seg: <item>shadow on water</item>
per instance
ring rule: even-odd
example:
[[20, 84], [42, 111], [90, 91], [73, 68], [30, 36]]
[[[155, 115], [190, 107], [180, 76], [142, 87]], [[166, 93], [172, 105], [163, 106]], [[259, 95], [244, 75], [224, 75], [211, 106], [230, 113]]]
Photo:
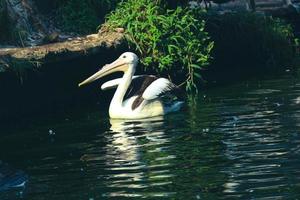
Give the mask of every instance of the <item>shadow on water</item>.
[[[23, 193], [23, 197], [33, 200], [40, 199], [136, 199], [144, 198], [155, 199], [300, 199], [300, 159], [300, 136], [299, 132], [300, 120], [299, 108], [300, 100], [300, 82], [289, 78], [264, 81], [251, 81], [221, 88], [212, 89], [204, 93], [200, 93], [198, 97], [188, 99], [186, 110], [174, 115], [150, 119], [130, 121], [118, 120], [109, 120], [106, 113], [90, 110], [79, 114], [69, 113], [62, 116], [31, 121], [28, 126], [6, 129], [0, 140], [0, 158], [24, 170], [29, 176], [29, 180]], [[19, 197], [10, 195], [10, 199]]]

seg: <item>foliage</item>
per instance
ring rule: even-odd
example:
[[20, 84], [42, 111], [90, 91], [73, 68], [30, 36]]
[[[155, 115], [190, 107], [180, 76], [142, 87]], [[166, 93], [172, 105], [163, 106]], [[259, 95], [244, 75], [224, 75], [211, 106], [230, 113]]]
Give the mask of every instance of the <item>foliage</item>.
[[212, 53], [214, 58], [211, 69], [215, 69], [214, 75], [216, 72], [222, 76], [225, 72], [234, 69], [240, 73], [243, 72], [247, 75], [251, 73], [279, 72], [293, 64], [293, 62], [295, 55], [295, 47], [297, 44], [293, 32], [292, 27], [288, 24], [281, 20], [252, 13], [230, 13], [221, 15], [214, 13], [206, 15], [207, 26], [206, 29], [209, 33], [215, 43], [215, 47]]
[[178, 78], [181, 74], [181, 79], [186, 79], [186, 90], [196, 89], [196, 80], [201, 78], [200, 70], [209, 64], [210, 56], [210, 52], [213, 48], [213, 44], [209, 39], [208, 34], [204, 31], [205, 21], [200, 19], [195, 18], [195, 11], [179, 7], [174, 10], [167, 10], [162, 1], [144, 0], [129, 0], [126, 2], [121, 2], [113, 13], [108, 16], [107, 21], [108, 26], [112, 28], [121, 27], [125, 28], [127, 38], [132, 49], [132, 47], [140, 54], [141, 62], [147, 69], [151, 69], [159, 73], [164, 73], [169, 75], [173, 78]]
[[61, 21], [61, 26], [64, 30], [79, 33], [85, 33], [83, 34], [94, 32], [99, 24], [101, 23], [104, 17], [109, 11], [113, 9], [119, 0], [64, 0], [60, 1], [56, 0], [51, 3], [56, 7], [58, 7], [58, 21]]

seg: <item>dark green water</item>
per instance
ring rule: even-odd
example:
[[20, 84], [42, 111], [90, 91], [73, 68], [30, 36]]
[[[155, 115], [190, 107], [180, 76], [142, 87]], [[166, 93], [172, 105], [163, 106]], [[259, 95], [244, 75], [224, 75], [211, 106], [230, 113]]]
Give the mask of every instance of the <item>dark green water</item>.
[[30, 120], [26, 123], [13, 128], [2, 129], [0, 137], [0, 159], [25, 171], [30, 178], [24, 189], [0, 192], [0, 199], [28, 199], [32, 200], [49, 199], [61, 200], [74, 199], [94, 200], [99, 199], [250, 199], [300, 199], [300, 80], [292, 78], [262, 81], [250, 81], [238, 84], [216, 88], [199, 94], [198, 98], [190, 99], [185, 110], [175, 115], [170, 115], [165, 117], [132, 122], [110, 120], [101, 105], [97, 105], [99, 110], [80, 112]]

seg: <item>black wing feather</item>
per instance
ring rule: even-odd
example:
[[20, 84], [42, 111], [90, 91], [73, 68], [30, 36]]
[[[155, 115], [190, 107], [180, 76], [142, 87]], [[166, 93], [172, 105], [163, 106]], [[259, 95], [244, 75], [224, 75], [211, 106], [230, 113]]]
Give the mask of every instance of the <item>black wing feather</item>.
[[142, 96], [143, 93], [149, 85], [153, 82], [158, 79], [156, 76], [150, 75], [143, 75], [138, 77], [134, 79], [133, 79], [128, 89], [126, 94], [125, 95], [125, 99], [127, 99], [133, 96]]
[[143, 75], [132, 80], [132, 81], [125, 95], [125, 99], [127, 99], [134, 96], [137, 96], [132, 105], [132, 110], [136, 109], [143, 101], [144, 100], [142, 96], [143, 93], [149, 85], [153, 82], [158, 79], [156, 76], [150, 75]]
[[[155, 81], [160, 78], [152, 75], [142, 75], [132, 80], [132, 81], [125, 95], [125, 99], [127, 99], [134, 96], [137, 96], [132, 105], [132, 110], [136, 109], [144, 100], [143, 95], [144, 91]], [[177, 100], [182, 99], [183, 99], [183, 93], [181, 89], [177, 86], [174, 84], [170, 82], [169, 86], [162, 91], [157, 97], [161, 97], [164, 102], [170, 102], [176, 98]]]

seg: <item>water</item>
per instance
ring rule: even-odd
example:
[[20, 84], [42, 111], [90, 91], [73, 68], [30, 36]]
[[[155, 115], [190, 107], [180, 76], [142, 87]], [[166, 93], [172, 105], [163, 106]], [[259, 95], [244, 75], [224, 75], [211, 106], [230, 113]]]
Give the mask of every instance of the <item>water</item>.
[[98, 110], [81, 112], [76, 114], [68, 113], [59, 116], [39, 118], [14, 128], [1, 131], [0, 142], [0, 159], [25, 171], [30, 176], [26, 186], [19, 189], [0, 192], [0, 199], [28, 199], [32, 200], [49, 199], [63, 200], [68, 199], [83, 199], [87, 200], [106, 199], [257, 199], [300, 199], [300, 80], [289, 78], [261, 81], [250, 81], [208, 90], [199, 94], [197, 98], [190, 98], [184, 111], [177, 114], [152, 119], [131, 121], [109, 120], [106, 112]]

